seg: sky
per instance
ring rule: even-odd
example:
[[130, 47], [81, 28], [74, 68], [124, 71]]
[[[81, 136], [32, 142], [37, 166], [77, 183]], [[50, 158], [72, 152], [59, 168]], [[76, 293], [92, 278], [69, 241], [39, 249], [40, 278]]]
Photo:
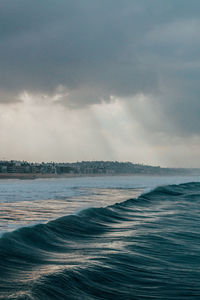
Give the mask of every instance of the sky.
[[200, 85], [199, 81], [200, 69], [200, 0], [66, 0], [0, 0], [0, 160], [9, 159], [35, 161], [45, 161], [70, 162], [86, 160], [114, 160], [174, 167], [200, 167], [200, 98]]

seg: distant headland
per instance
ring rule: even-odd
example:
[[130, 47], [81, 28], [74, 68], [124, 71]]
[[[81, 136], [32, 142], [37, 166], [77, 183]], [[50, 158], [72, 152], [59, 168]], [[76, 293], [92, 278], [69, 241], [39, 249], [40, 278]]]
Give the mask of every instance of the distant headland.
[[53, 162], [45, 163], [32, 163], [25, 161], [20, 161], [12, 160], [8, 161], [2, 160], [0, 163], [0, 179], [24, 179], [45, 178], [70, 177], [83, 176], [118, 175], [200, 175], [200, 169], [178, 168], [165, 168], [158, 166], [153, 166], [140, 164], [136, 164], [131, 162], [105, 161], [84, 161], [72, 163], [57, 163]]

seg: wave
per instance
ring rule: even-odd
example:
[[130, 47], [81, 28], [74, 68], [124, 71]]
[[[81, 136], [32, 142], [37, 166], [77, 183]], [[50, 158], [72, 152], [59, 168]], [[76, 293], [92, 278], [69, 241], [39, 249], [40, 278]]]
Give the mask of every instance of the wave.
[[200, 260], [199, 256], [200, 250], [199, 214], [200, 204], [200, 183], [192, 183], [159, 187], [135, 199], [131, 199], [105, 208], [90, 208], [82, 211], [77, 215], [71, 215], [51, 221], [46, 224], [40, 224], [30, 227], [24, 227], [10, 233], [5, 233], [0, 240], [0, 299], [56, 299], [141, 299], [200, 299], [199, 281], [200, 277]]

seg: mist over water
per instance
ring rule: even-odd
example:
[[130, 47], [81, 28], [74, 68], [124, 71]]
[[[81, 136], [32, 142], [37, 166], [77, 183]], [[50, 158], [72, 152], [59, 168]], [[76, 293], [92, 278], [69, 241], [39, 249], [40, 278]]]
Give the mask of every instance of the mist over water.
[[1, 221], [2, 235], [0, 239], [0, 299], [71, 299], [75, 300], [92, 299], [200, 299], [200, 263], [199, 254], [200, 250], [199, 233], [200, 220], [199, 216], [200, 206], [200, 178], [190, 177], [175, 177], [122, 176], [124, 177], [103, 177], [21, 181], [0, 181]]

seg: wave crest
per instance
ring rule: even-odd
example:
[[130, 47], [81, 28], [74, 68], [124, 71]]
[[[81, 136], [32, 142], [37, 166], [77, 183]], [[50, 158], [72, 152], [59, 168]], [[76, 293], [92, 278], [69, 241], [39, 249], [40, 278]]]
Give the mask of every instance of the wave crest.
[[82, 211], [77, 215], [72, 215], [53, 220], [46, 224], [40, 224], [30, 227], [21, 228], [13, 232], [4, 234], [0, 240], [0, 275], [1, 279], [0, 288], [0, 299], [113, 299], [192, 299], [199, 296], [200, 261], [199, 256], [200, 247], [199, 240], [200, 236], [198, 228], [200, 224], [199, 216], [200, 202], [200, 183], [189, 183], [185, 184], [160, 187], [135, 199], [131, 199], [105, 208], [92, 208]]

